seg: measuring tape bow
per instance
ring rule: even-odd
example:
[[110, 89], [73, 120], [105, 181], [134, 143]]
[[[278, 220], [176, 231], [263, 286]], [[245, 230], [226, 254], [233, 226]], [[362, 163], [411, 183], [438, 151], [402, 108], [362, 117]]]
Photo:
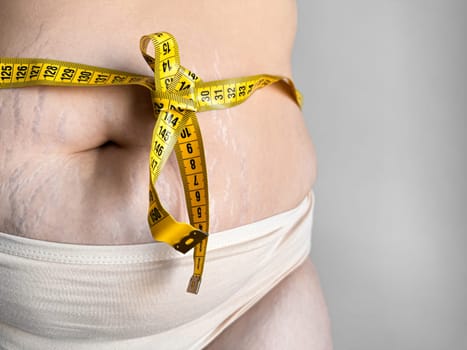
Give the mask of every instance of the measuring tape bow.
[[[152, 77], [92, 66], [68, 62], [45, 59], [15, 58], [0, 58], [0, 88], [14, 88], [43, 85], [54, 86], [91, 86], [140, 85], [150, 89], [155, 119], [149, 158], [149, 198], [148, 223], [153, 239], [169, 244], [183, 254], [194, 248], [194, 271], [187, 288], [187, 292], [198, 294], [205, 260], [209, 228], [209, 203], [206, 161], [200, 129], [195, 112], [226, 108], [240, 104], [250, 97], [256, 90], [277, 82], [285, 83], [296, 103], [301, 107], [302, 97], [290, 79], [272, 75], [259, 75], [232, 79], [204, 82], [193, 72], [180, 65], [178, 44], [170, 33], [163, 32], [142, 36], [140, 43], [140, 49], [144, 58], [154, 73]], [[159, 199], [155, 184], [169, 156], [175, 150], [181, 174], [190, 224], [178, 222], [166, 210]], [[146, 53], [149, 43], [153, 44], [155, 51], [154, 57]]]

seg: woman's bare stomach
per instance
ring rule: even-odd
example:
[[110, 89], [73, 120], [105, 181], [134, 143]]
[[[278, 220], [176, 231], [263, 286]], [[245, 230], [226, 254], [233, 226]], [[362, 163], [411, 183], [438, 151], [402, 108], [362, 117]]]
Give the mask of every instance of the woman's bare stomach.
[[[148, 157], [154, 120], [148, 92], [142, 87], [68, 88], [40, 87], [0, 91], [0, 231], [31, 238], [61, 242], [96, 244], [116, 244], [149, 242], [153, 240], [147, 225]], [[196, 72], [204, 81], [264, 73], [291, 76], [290, 56], [295, 30], [295, 8], [292, 2], [269, 1], [249, 2], [182, 1], [172, 2], [146, 1], [120, 2], [64, 2], [58, 7], [51, 1], [1, 1], [0, 28], [0, 56], [55, 58], [150, 75], [150, 71], [139, 53], [139, 37], [158, 30], [172, 32], [179, 42], [182, 65]], [[300, 111], [291, 98], [276, 85], [259, 91], [242, 105], [226, 110], [198, 113], [206, 150], [212, 233], [249, 223], [295, 207], [312, 187], [316, 173], [315, 153]], [[174, 157], [165, 166], [157, 184], [158, 192], [166, 208], [179, 220], [187, 221], [183, 190]]]

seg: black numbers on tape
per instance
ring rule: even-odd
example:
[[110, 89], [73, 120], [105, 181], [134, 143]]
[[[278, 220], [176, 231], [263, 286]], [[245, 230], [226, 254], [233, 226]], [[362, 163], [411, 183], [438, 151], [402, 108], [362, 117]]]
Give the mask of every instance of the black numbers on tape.
[[168, 89], [170, 84], [172, 83], [173, 79], [174, 78], [166, 78], [164, 82], [166, 86], [167, 90]]
[[163, 141], [167, 142], [170, 139], [171, 133], [168, 129], [163, 126], [160, 126], [159, 135]]
[[150, 211], [149, 216], [152, 221], [152, 223], [155, 223], [162, 218], [162, 214], [160, 212], [157, 208], [154, 208]]
[[46, 65], [46, 69], [44, 73], [44, 77], [47, 78], [54, 78], [56, 76], [58, 68], [55, 66], [48, 65], [47, 67]]
[[181, 133], [181, 135], [180, 133], [181, 138], [188, 138], [192, 135], [188, 128], [184, 128]]
[[160, 157], [162, 156], [164, 149], [164, 145], [160, 144], [156, 139], [156, 141], [154, 145], [154, 152]]
[[78, 77], [78, 82], [87, 82], [91, 79], [92, 73], [93, 72], [85, 71], [81, 71]]
[[194, 175], [194, 185], [197, 186], [199, 185], [198, 178], [197, 180], [197, 175]]
[[223, 100], [224, 98], [223, 94], [223, 90], [215, 90], [214, 93], [215, 94], [214, 99], [217, 100]]
[[[172, 114], [168, 112], [167, 111], [164, 120], [169, 124], [170, 124], [175, 128], [179, 120], [179, 117], [176, 117]], [[163, 106], [162, 103], [161, 105]]]
[[184, 109], [179, 106], [171, 104], [170, 106], [170, 110], [175, 110], [181, 113], [184, 113], [185, 109]]
[[201, 101], [204, 102], [209, 102], [210, 100], [210, 95], [209, 97], [210, 93], [209, 90], [204, 90], [200, 92], [201, 96]]
[[159, 114], [162, 110], [164, 108], [164, 104], [162, 103], [158, 103], [154, 102], [154, 107], [155, 113]]
[[195, 194], [196, 200], [198, 203], [201, 199], [201, 196], [199, 191], [196, 191]]
[[153, 159], [151, 161], [151, 169], [154, 171], [157, 167], [158, 163], [157, 160]]
[[36, 65], [33, 65], [31, 68], [30, 76], [28, 77], [33, 78], [37, 78], [39, 76], [40, 70], [41, 67]]
[[10, 80], [12, 76], [12, 70], [13, 70], [12, 66], [8, 65], [3, 65], [1, 69], [1, 71], [0, 76], [2, 80]]
[[190, 159], [190, 166], [192, 170], [195, 170], [196, 168], [196, 163], [194, 159]]
[[[125, 76], [114, 76], [111, 82], [112, 83], [120, 83], [125, 81]], [[90, 79], [91, 75], [90, 71], [85, 73], [89, 73], [89, 76], [88, 80]]]
[[72, 80], [73, 77], [75, 73], [75, 69], [67, 68], [65, 69], [64, 69], [62, 73], [60, 78], [62, 81], [65, 80]]
[[190, 71], [188, 71], [188, 76], [192, 78], [193, 80], [197, 80], [197, 78], [198, 78], [196, 74]]
[[98, 74], [96, 78], [95, 77], [95, 82], [98, 83], [103, 83], [107, 81], [109, 77], [109, 75], [105, 74]]
[[182, 151], [182, 155], [183, 159], [187, 159], [191, 158], [193, 159], [197, 158], [200, 154], [201, 151], [199, 146], [199, 142], [195, 139], [191, 140], [188, 141], [190, 142], [181, 143], [180, 146], [180, 151]]
[[198, 218], [201, 218], [202, 216], [202, 211], [201, 207], [198, 207], [197, 210], [197, 214]]
[[192, 152], [193, 154], [193, 149], [191, 143], [187, 143], [186, 146], [187, 152], [191, 154]]
[[183, 80], [180, 84], [182, 85], [180, 86], [179, 91], [189, 89], [191, 85], [187, 83], [184, 81]]
[[164, 71], [164, 73], [169, 71], [173, 68], [172, 67], [170, 63], [170, 60], [167, 60], [162, 63], [163, 73]]
[[239, 86], [239, 96], [241, 97], [246, 95], [246, 86]]
[[16, 77], [15, 75], [16, 80], [25, 79], [26, 77], [27, 72], [28, 68], [27, 66], [18, 66], [17, 68]]
[[169, 54], [171, 51], [171, 50], [170, 46], [168, 42], [164, 42], [166, 43], [163, 43], [163, 51], [165, 55]]
[[2, 66], [1, 73], [0, 75], [2, 80], [10, 80], [12, 76], [12, 67], [10, 66]]
[[236, 96], [235, 91], [235, 87], [231, 88], [228, 88], [227, 91], [228, 95], [226, 96], [230, 99], [235, 98]]

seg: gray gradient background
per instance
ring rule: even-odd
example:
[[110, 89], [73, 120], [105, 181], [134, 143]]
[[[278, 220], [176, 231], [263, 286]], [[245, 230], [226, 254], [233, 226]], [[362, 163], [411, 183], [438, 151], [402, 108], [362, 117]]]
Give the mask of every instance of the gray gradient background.
[[294, 78], [305, 97], [304, 111], [318, 154], [318, 179], [314, 189], [317, 196], [312, 256], [319, 273], [331, 316], [335, 349], [381, 350], [390, 349], [467, 349], [467, 266], [466, 262], [467, 194], [466, 178], [467, 166], [467, 102], [467, 1], [441, 0], [391, 0], [316, 1], [298, 0], [299, 25], [294, 57]]

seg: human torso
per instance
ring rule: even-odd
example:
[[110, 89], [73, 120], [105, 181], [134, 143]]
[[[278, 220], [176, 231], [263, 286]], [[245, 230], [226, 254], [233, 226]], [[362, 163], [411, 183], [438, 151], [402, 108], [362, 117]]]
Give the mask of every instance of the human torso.
[[[62, 242], [100, 244], [142, 243], [152, 241], [147, 225], [148, 154], [154, 120], [148, 92], [138, 87], [73, 88], [35, 87], [0, 91], [0, 231], [32, 238]], [[152, 32], [167, 31], [177, 38], [181, 53], [181, 63], [198, 74], [204, 81], [265, 73], [291, 77], [290, 57], [295, 31], [295, 6], [289, 1], [230, 2], [156, 1], [71, 2], [35, 1], [0, 1], [2, 9], [0, 13], [0, 56], [52, 58], [89, 64], [149, 75], [150, 71], [139, 51], [139, 37]], [[206, 151], [210, 201], [211, 231], [215, 232], [255, 221], [295, 207], [313, 185], [316, 169], [315, 154], [299, 108], [280, 86], [271, 86], [257, 92], [242, 105], [231, 109], [198, 113]], [[156, 186], [165, 206], [176, 218], [186, 222], [183, 188], [179, 178], [177, 164], [173, 156], [165, 167]]]

